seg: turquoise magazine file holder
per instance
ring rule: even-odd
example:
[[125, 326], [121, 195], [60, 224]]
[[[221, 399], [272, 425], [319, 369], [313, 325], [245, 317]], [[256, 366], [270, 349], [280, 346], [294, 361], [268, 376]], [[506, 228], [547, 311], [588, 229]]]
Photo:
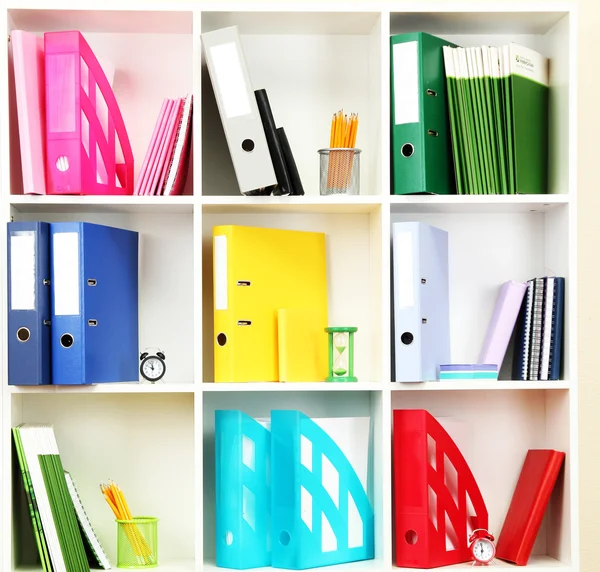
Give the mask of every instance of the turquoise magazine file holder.
[[269, 467], [271, 443], [269, 430], [251, 417], [240, 411], [234, 410], [216, 410], [215, 415], [216, 504], [216, 564], [220, 567], [239, 569], [246, 569], [271, 565], [271, 552], [269, 526], [270, 512]]
[[[277, 410], [271, 412], [271, 449], [272, 563], [274, 567], [298, 570], [374, 558], [374, 517], [372, 507], [364, 487], [350, 462], [336, 443], [317, 423], [298, 411]], [[328, 487], [324, 486], [325, 478], [329, 478]]]

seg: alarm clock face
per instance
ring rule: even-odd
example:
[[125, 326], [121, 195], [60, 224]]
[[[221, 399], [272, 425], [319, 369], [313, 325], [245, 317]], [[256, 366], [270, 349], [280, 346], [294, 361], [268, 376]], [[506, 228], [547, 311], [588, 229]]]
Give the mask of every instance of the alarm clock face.
[[471, 551], [475, 560], [480, 563], [488, 563], [494, 558], [495, 554], [495, 548], [492, 542], [488, 539], [482, 538], [475, 541], [472, 546]]
[[165, 362], [156, 356], [147, 356], [142, 362], [140, 368], [140, 372], [143, 377], [149, 381], [156, 382], [164, 376], [166, 369]]

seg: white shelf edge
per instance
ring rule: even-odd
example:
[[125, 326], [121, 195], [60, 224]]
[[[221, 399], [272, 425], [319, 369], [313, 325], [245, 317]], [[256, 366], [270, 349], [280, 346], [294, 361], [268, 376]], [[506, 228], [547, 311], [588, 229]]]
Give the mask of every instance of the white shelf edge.
[[172, 393], [194, 393], [197, 386], [193, 383], [154, 384], [146, 383], [124, 382], [122, 383], [111, 383], [91, 385], [75, 385], [71, 386], [65, 385], [25, 386], [9, 386], [9, 393], [14, 394], [58, 394], [62, 393], [67, 394], [150, 394], [157, 393], [161, 394]]
[[200, 385], [202, 392], [301, 392], [324, 391], [336, 391], [340, 392], [353, 391], [382, 391], [385, 384], [376, 382], [356, 382], [338, 383], [316, 382], [280, 383], [275, 382], [239, 383], [223, 383], [205, 382]]
[[573, 386], [573, 382], [561, 380], [557, 381], [515, 381], [511, 380], [505, 381], [493, 381], [483, 380], [466, 379], [462, 380], [419, 382], [393, 382], [390, 389], [394, 392], [411, 391], [478, 391], [507, 390], [511, 391], [532, 390], [570, 390]]

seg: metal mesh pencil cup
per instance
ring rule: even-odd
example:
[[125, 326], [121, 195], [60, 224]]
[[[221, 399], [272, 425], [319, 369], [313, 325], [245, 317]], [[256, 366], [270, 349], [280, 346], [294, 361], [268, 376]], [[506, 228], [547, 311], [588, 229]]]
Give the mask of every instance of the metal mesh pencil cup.
[[135, 517], [131, 520], [116, 520], [117, 524], [117, 567], [131, 569], [144, 569], [157, 567], [158, 563], [157, 552], [158, 547], [157, 534], [157, 530], [158, 518], [150, 517]]
[[360, 191], [360, 156], [361, 150], [354, 148], [327, 148], [318, 150], [320, 157], [320, 195], [334, 195], [338, 194], [351, 195], [359, 195]]

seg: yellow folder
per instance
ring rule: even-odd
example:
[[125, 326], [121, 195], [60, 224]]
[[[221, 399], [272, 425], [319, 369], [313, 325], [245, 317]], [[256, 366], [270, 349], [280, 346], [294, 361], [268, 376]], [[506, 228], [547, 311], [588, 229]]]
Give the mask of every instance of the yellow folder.
[[[215, 382], [279, 382], [278, 335], [278, 309], [287, 308], [311, 310], [324, 328], [328, 322], [326, 248], [324, 233], [228, 225], [213, 227], [214, 305], [214, 366]], [[325, 341], [324, 352], [328, 348]]]
[[284, 382], [309, 382], [324, 381], [327, 376], [328, 360], [328, 337], [326, 332], [327, 322], [323, 322], [323, 313], [319, 310], [291, 308], [278, 310], [279, 381]]

